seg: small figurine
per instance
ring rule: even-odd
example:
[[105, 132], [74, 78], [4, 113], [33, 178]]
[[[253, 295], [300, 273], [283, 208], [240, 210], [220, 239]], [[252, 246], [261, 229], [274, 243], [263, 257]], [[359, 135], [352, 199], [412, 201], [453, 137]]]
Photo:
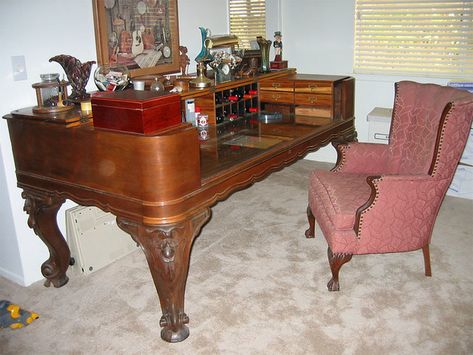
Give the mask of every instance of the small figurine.
[[28, 325], [33, 322], [34, 319], [40, 318], [38, 314], [21, 309], [18, 305], [13, 304], [6, 300], [0, 300], [0, 328], [7, 328], [16, 329], [21, 328]]
[[180, 55], [179, 62], [181, 73], [182, 76], [186, 76], [188, 73], [188, 67], [190, 63], [190, 59], [187, 54], [188, 50], [187, 47], [183, 46], [179, 46]]
[[273, 43], [273, 47], [275, 48], [275, 54], [274, 61], [270, 61], [270, 68], [274, 70], [279, 70], [288, 68], [288, 61], [282, 59], [282, 51], [283, 47], [282, 40], [282, 36], [280, 31], [276, 31], [274, 34], [275, 39]]
[[282, 41], [282, 36], [280, 31], [276, 31], [274, 34], [274, 39], [273, 46], [275, 49], [275, 56], [274, 60], [275, 62], [279, 62], [282, 61], [282, 50], [283, 46]]

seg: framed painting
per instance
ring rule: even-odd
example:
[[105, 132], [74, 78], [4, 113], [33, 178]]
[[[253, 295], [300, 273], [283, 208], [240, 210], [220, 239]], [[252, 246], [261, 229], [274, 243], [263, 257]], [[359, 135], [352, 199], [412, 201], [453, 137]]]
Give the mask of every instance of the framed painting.
[[94, 22], [98, 65], [105, 65], [105, 64], [126, 66], [132, 77], [147, 75], [171, 73], [179, 71], [179, 42], [178, 21], [177, 0], [93, 0]]

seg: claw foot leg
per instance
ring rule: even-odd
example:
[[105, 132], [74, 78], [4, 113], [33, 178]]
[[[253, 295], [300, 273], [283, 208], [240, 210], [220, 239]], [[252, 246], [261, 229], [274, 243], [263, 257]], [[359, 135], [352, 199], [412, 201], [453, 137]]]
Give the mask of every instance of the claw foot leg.
[[328, 282], [327, 287], [329, 291], [339, 291], [340, 287], [339, 286], [339, 271], [342, 265], [346, 263], [351, 260], [353, 254], [334, 254], [329, 246], [327, 253], [328, 253], [328, 258], [332, 274], [332, 279]]
[[309, 227], [305, 232], [306, 239], [307, 238], [315, 238], [315, 218], [312, 213], [310, 206], [308, 206], [307, 209], [307, 217], [308, 219]]

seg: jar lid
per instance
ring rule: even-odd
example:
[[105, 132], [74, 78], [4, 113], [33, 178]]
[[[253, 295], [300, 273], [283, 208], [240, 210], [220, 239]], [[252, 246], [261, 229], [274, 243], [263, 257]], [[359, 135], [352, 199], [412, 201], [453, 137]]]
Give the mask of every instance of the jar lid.
[[40, 77], [42, 81], [57, 81], [57, 80], [59, 77], [59, 73], [49, 73], [45, 74], [40, 74]]

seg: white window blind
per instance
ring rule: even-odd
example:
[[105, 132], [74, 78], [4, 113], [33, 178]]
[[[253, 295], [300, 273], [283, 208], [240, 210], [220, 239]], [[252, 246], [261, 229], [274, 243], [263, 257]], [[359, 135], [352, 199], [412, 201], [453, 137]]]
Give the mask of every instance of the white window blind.
[[240, 42], [240, 48], [250, 48], [250, 41], [255, 41], [257, 36], [266, 37], [265, 0], [229, 0], [229, 10], [230, 32], [238, 37]]
[[406, 74], [429, 76], [473, 78], [473, 0], [462, 1], [448, 0], [356, 0], [354, 72], [361, 73]]

